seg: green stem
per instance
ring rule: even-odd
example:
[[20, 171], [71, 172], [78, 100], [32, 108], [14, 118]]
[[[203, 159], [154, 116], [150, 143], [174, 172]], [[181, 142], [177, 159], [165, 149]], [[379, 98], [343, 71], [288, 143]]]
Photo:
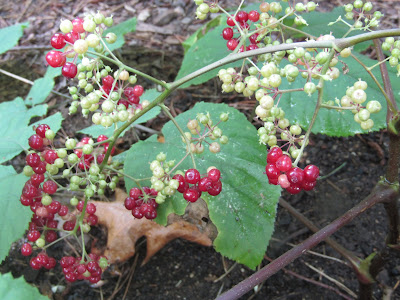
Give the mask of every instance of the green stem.
[[193, 153], [192, 152], [190, 146], [190, 142], [188, 138], [186, 136], [182, 129], [176, 121], [175, 119], [164, 104], [161, 104], [159, 105], [163, 111], [170, 119], [174, 124], [179, 131], [181, 135], [185, 141], [187, 148], [187, 152], [189, 152], [192, 160], [193, 166], [196, 170], [196, 165]]
[[321, 107], [324, 108], [328, 109], [343, 110], [353, 110], [358, 108], [355, 106], [347, 107], [337, 106], [333, 106], [325, 104], [321, 104]]
[[142, 188], [138, 180], [131, 176], [121, 171], [111, 167], [112, 166], [107, 166], [106, 169], [108, 169], [119, 174], [123, 175], [123, 176], [128, 178], [132, 180], [141, 190]]
[[371, 67], [367, 67], [367, 70], [371, 71], [372, 69], [382, 64], [383, 63], [384, 63], [390, 59], [390, 57], [387, 57], [387, 58], [381, 61], [380, 61], [372, 66]]
[[323, 65], [321, 72], [321, 77], [319, 81], [318, 88], [318, 97], [316, 105], [312, 119], [310, 123], [301, 147], [300, 152], [293, 165], [296, 167], [300, 159], [307, 144], [313, 126], [316, 120], [319, 110], [320, 109], [322, 105], [322, 101], [323, 91], [325, 81], [324, 81], [323, 77], [326, 73], [329, 68], [329, 65], [335, 54], [335, 50], [333, 49], [332, 48], [329, 54], [327, 62]]

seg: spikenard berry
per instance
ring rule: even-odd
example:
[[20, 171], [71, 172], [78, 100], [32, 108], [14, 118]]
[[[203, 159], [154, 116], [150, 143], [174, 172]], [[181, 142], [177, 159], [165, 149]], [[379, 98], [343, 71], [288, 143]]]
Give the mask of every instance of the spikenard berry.
[[77, 73], [78, 72], [77, 67], [74, 63], [68, 62], [67, 62], [63, 65], [62, 70], [62, 75], [69, 78], [75, 78], [75, 77]]
[[66, 44], [65, 40], [65, 36], [64, 35], [60, 33], [57, 33], [53, 35], [51, 39], [51, 46], [56, 49], [62, 49]]
[[222, 34], [223, 39], [228, 40], [232, 39], [234, 33], [232, 28], [228, 27], [228, 28], [223, 29]]
[[185, 173], [185, 181], [191, 184], [195, 184], [199, 181], [201, 177], [199, 171], [195, 169], [188, 169]]
[[28, 143], [31, 148], [35, 150], [40, 150], [43, 146], [44, 145], [43, 138], [37, 134], [33, 134], [28, 140]]
[[21, 248], [21, 254], [24, 256], [30, 256], [32, 253], [32, 245], [28, 243], [24, 243]]

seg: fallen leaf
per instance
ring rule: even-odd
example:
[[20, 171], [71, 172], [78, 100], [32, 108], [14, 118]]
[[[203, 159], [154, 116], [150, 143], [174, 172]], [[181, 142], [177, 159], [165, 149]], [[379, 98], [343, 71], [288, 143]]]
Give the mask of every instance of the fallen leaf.
[[112, 202], [104, 202], [92, 201], [96, 206], [96, 214], [98, 217], [98, 223], [105, 226], [108, 231], [107, 246], [104, 254], [108, 259], [110, 263], [125, 261], [135, 254], [135, 245], [139, 238], [145, 236], [147, 240], [147, 251], [146, 256], [142, 264], [144, 264], [157, 252], [161, 249], [169, 242], [177, 238], [182, 238], [206, 246], [212, 246], [212, 241], [208, 236], [200, 231], [196, 226], [183, 220], [178, 220], [165, 227], [160, 225], [153, 221], [145, 219], [137, 219], [132, 216], [131, 212], [124, 207], [124, 199], [128, 196], [121, 190], [116, 190], [116, 201]]

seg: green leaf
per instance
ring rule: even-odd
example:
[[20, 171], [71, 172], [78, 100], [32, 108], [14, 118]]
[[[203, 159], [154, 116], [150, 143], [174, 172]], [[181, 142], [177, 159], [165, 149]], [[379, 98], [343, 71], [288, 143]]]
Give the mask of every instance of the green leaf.
[[25, 149], [28, 149], [28, 139], [34, 132], [32, 126], [45, 123], [49, 125], [54, 132], [57, 132], [61, 127], [61, 123], [63, 119], [61, 113], [57, 113], [45, 119], [39, 121], [29, 126], [28, 125], [31, 118], [37, 116], [44, 116], [47, 112], [47, 105], [41, 105], [35, 106], [31, 109], [27, 109], [22, 98], [18, 97], [12, 101], [4, 102], [0, 104], [0, 136], [3, 136], [0, 140], [0, 164], [12, 158], [17, 155]]
[[24, 22], [26, 23], [21, 23], [17, 24], [4, 28], [0, 29], [0, 54], [2, 54], [17, 45], [19, 39], [22, 37], [23, 33], [23, 29], [27, 27], [29, 24], [29, 22]]
[[[115, 128], [113, 127], [106, 128], [101, 125], [93, 125], [77, 132], [89, 135], [96, 138], [100, 135], [104, 134], [109, 137], [113, 135]], [[155, 118], [160, 112], [160, 107], [156, 107], [141, 117], [132, 124], [126, 129], [122, 133], [120, 136], [121, 137], [130, 129], [136, 124], [144, 123], [151, 119]], [[148, 89], [141, 97], [141, 99], [151, 101], [157, 98], [161, 93], [154, 89]], [[117, 123], [118, 128], [124, 124], [122, 121]]]
[[[385, 113], [387, 105], [385, 100], [380, 91], [375, 83], [361, 65], [352, 58], [341, 59], [347, 64], [349, 71], [346, 75], [342, 74], [336, 80], [325, 82], [323, 97], [324, 102], [330, 100], [341, 99], [345, 94], [347, 87], [352, 86], [360, 78], [368, 83], [367, 94], [367, 101], [363, 104], [366, 105], [371, 100], [377, 100], [382, 104], [382, 108], [380, 112], [375, 114], [371, 114], [371, 118], [374, 122], [374, 126], [371, 131], [377, 131], [386, 127], [386, 120]], [[362, 130], [359, 124], [354, 121], [354, 115], [348, 110], [339, 112], [331, 109], [321, 108], [314, 126], [311, 132], [325, 134], [331, 136], [351, 136], [360, 133], [365, 133], [370, 132]], [[279, 106], [285, 111], [285, 117], [291, 121], [297, 123], [303, 128], [307, 128], [314, 112], [317, 99], [317, 93], [309, 97], [303, 92], [283, 93]], [[299, 77], [294, 84], [289, 85], [285, 79], [279, 89], [290, 89], [303, 87], [306, 81]], [[354, 53], [365, 65], [371, 66], [377, 62], [363, 55]], [[387, 64], [390, 78], [393, 83], [398, 81], [395, 68], [388, 66]], [[393, 91], [397, 102], [400, 103], [400, 86], [393, 84]], [[378, 81], [382, 83], [380, 72], [378, 67], [372, 70]], [[336, 67], [341, 69], [340, 62]], [[313, 80], [316, 84], [319, 82]]]
[[117, 35], [117, 39], [115, 43], [111, 44], [107, 44], [108, 48], [112, 51], [116, 49], [121, 48], [125, 43], [124, 35], [130, 32], [134, 32], [136, 29], [136, 17], [127, 20], [117, 25], [107, 29], [104, 33], [103, 35], [104, 37], [107, 33], [112, 32], [116, 34]]
[[21, 193], [23, 187], [28, 178], [22, 174], [17, 174], [12, 166], [4, 166], [0, 165], [0, 210], [2, 213], [2, 218], [0, 218], [0, 224], [1, 228], [5, 228], [0, 236], [0, 261], [4, 260], [8, 253], [12, 243], [23, 235], [28, 227], [32, 214], [30, 208], [22, 206], [19, 200]]
[[[259, 145], [256, 130], [243, 114], [225, 104], [214, 104], [201, 102], [196, 104], [194, 108], [178, 116], [175, 121], [185, 130], [188, 120], [194, 119], [199, 112], [210, 112], [215, 125], [221, 112], [229, 112], [229, 122], [217, 125], [230, 140], [227, 145], [222, 145], [220, 154], [212, 154], [206, 149], [202, 155], [195, 156], [197, 168], [203, 175], [209, 166], [215, 166], [221, 169], [223, 189], [221, 194], [215, 197], [208, 197], [202, 196], [208, 204], [211, 219], [218, 229], [218, 236], [214, 242], [215, 248], [224, 255], [248, 266], [253, 269], [261, 262], [273, 230], [277, 204], [280, 194], [280, 187], [269, 185], [264, 174], [266, 152], [265, 147]], [[159, 152], [167, 153], [167, 160], [179, 161], [185, 156], [186, 148], [177, 129], [170, 120], [164, 127], [162, 131], [165, 138], [165, 143], [159, 143], [154, 135], [146, 141], [134, 144], [126, 155], [124, 170], [126, 174], [138, 179], [151, 177], [149, 166]], [[173, 198], [167, 199], [165, 203], [159, 206], [156, 222], [166, 224], [166, 218], [169, 213], [183, 214], [186, 203], [181, 194], [177, 193]], [[188, 156], [178, 168], [182, 170], [193, 167], [190, 158]], [[125, 181], [128, 192], [134, 185], [127, 176]]]
[[30, 90], [25, 100], [26, 104], [31, 106], [43, 103], [51, 92], [54, 86], [54, 78], [59, 75], [56, 68], [48, 67], [47, 72], [46, 70], [45, 76], [34, 81], [34, 84]]
[[40, 294], [39, 290], [35, 287], [27, 283], [23, 277], [18, 278], [14, 279], [11, 273], [7, 273], [5, 274], [0, 274], [0, 298], [3, 300], [15, 300], [19, 299], [28, 300], [49, 300], [49, 298]]

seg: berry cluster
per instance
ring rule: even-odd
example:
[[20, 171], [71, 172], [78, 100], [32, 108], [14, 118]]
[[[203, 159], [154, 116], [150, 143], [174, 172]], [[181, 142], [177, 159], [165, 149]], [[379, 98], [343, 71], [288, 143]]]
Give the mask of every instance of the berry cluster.
[[108, 265], [107, 257], [99, 257], [93, 253], [89, 254], [90, 261], [82, 261], [81, 258], [75, 258], [71, 256], [66, 256], [61, 258], [60, 262], [66, 281], [70, 282], [74, 282], [77, 280], [86, 280], [93, 284], [99, 282], [101, 278], [101, 274]]
[[[62, 67], [62, 74], [66, 77], [73, 78], [77, 75], [78, 71], [77, 65], [75, 63], [78, 55], [85, 55], [89, 47], [93, 48], [98, 52], [103, 52], [103, 45], [100, 43], [104, 29], [112, 25], [113, 21], [111, 17], [106, 18], [100, 13], [93, 15], [87, 15], [84, 20], [80, 18], [76, 18], [72, 21], [68, 20], [63, 20], [60, 25], [60, 29], [62, 33], [57, 33], [52, 36], [51, 41], [52, 48], [58, 49], [49, 51], [46, 55], [46, 61], [53, 68]], [[115, 43], [117, 36], [113, 33], [109, 33], [105, 36], [105, 40], [109, 43]], [[66, 58], [73, 58], [73, 62], [67, 62]], [[64, 52], [56, 51], [65, 47]]]
[[[214, 125], [214, 124], [209, 113], [206, 114], [202, 113], [198, 113], [195, 120], [191, 120], [187, 123], [187, 127], [191, 132], [185, 132], [185, 137], [182, 137], [182, 141], [186, 144], [186, 138], [190, 143], [190, 149], [189, 149], [192, 153], [199, 154], [203, 153], [205, 149], [204, 144], [205, 143], [209, 145], [209, 152], [216, 153], [220, 152], [221, 148], [220, 144], [216, 141], [219, 137], [219, 142], [224, 145], [228, 143], [229, 140], [227, 136], [223, 135], [222, 130], [217, 126], [222, 122], [227, 122], [229, 118], [229, 113], [224, 113], [220, 114], [220, 119], [218, 123]], [[209, 143], [206, 139], [208, 138], [214, 142]], [[202, 124], [204, 126], [204, 130], [200, 129]]]
[[[217, 4], [218, 1], [210, 1], [198, 0], [194, 0], [195, 4], [199, 6], [197, 7], [196, 12], [196, 17], [201, 20], [204, 20], [207, 16], [208, 13], [218, 13], [219, 11]], [[207, 2], [209, 3], [204, 3]]]
[[353, 4], [349, 3], [344, 6], [345, 12], [345, 18], [349, 20], [356, 20], [352, 26], [356, 29], [367, 31], [365, 30], [371, 30], [371, 28], [375, 28], [379, 26], [379, 19], [384, 15], [379, 11], [375, 11], [374, 13], [370, 13], [373, 8], [373, 4], [370, 2], [364, 2], [361, 0], [354, 0]]
[[56, 262], [55, 258], [51, 257], [49, 257], [46, 253], [42, 252], [44, 253], [40, 253], [36, 256], [31, 258], [30, 261], [30, 266], [35, 270], [40, 270], [42, 267], [48, 270], [52, 269], [56, 266]]
[[155, 199], [158, 193], [157, 191], [148, 187], [143, 187], [142, 189], [134, 187], [130, 190], [129, 195], [125, 200], [124, 204], [126, 209], [131, 210], [132, 214], [135, 218], [140, 219], [144, 217], [150, 220], [157, 218], [157, 210], [158, 204]]
[[275, 185], [279, 185], [287, 190], [291, 194], [298, 194], [302, 190], [310, 191], [315, 187], [317, 179], [319, 175], [319, 169], [314, 165], [309, 165], [303, 169], [296, 167], [292, 167], [292, 163], [291, 158], [287, 155], [283, 154], [282, 150], [278, 147], [274, 147], [268, 152], [267, 159], [266, 173], [269, 183]]
[[201, 177], [201, 175], [197, 169], [188, 169], [184, 174], [177, 174], [172, 177], [179, 182], [179, 186], [177, 191], [183, 194], [184, 199], [190, 202], [196, 202], [201, 196], [202, 192], [206, 192], [212, 196], [216, 196], [220, 194], [222, 190], [222, 184], [220, 180], [221, 171], [214, 167], [210, 167], [207, 172], [206, 176]]
[[387, 37], [384, 43], [382, 43], [382, 49], [385, 51], [390, 51], [390, 55], [388, 59], [391, 67], [396, 67], [397, 71], [397, 76], [400, 76], [400, 66], [399, 62], [400, 56], [400, 40], [396, 40], [392, 37]]

